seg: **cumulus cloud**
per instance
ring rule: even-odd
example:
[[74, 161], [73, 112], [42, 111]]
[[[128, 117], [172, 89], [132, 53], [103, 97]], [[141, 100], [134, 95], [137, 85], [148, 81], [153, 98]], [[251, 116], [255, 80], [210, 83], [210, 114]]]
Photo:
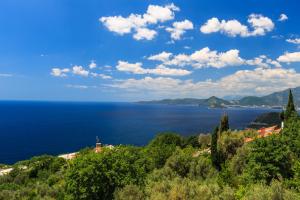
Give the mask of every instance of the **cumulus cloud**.
[[172, 55], [171, 53], [163, 52], [159, 54], [150, 56], [148, 59], [150, 60], [154, 60], [163, 62], [164, 65], [168, 65], [181, 66], [181, 67], [189, 65], [197, 68], [210, 67], [219, 68], [229, 66], [235, 66], [243, 64], [243, 60], [239, 55], [239, 50], [234, 49], [224, 52], [219, 52], [210, 50], [208, 47], [203, 48], [203, 49], [196, 51], [190, 55], [184, 54]]
[[85, 70], [82, 66], [74, 65], [76, 66], [73, 66], [72, 70], [73, 74], [87, 77], [89, 75], [89, 71]]
[[277, 61], [282, 62], [288, 63], [295, 62], [300, 62], [300, 52], [296, 52], [292, 53], [286, 52], [285, 54], [278, 57], [277, 60]]
[[187, 70], [181, 69], [169, 68], [163, 65], [160, 65], [155, 68], [153, 69], [146, 69], [146, 72], [150, 74], [160, 75], [165, 76], [183, 76], [191, 74], [192, 72]]
[[295, 44], [300, 45], [300, 38], [296, 38], [294, 39], [288, 39], [286, 40], [287, 42]]
[[164, 51], [156, 55], [153, 55], [147, 58], [150, 60], [152, 60], [164, 62], [168, 61], [172, 55], [172, 53], [166, 52]]
[[284, 21], [288, 20], [288, 16], [285, 14], [281, 14], [279, 17], [278, 21]]
[[247, 21], [249, 23], [252, 30], [249, 30], [248, 26], [242, 24], [237, 20], [236, 19], [225, 21], [227, 20], [219, 20], [219, 19], [215, 17], [208, 20], [205, 24], [200, 27], [200, 31], [205, 34], [215, 33], [216, 32], [220, 32], [229, 36], [234, 37], [238, 36], [245, 37], [256, 36], [260, 36], [264, 35], [268, 32], [272, 31], [274, 28], [274, 24], [271, 19], [262, 15], [258, 14], [250, 14]]
[[180, 40], [182, 35], [188, 30], [192, 30], [194, 27], [192, 22], [188, 20], [183, 20], [185, 21], [174, 22], [172, 26], [173, 27], [170, 27], [166, 28], [166, 31], [170, 32], [171, 36], [172, 39], [176, 40]]
[[116, 66], [117, 70], [125, 72], [129, 72], [135, 74], [150, 74], [166, 76], [183, 76], [191, 74], [192, 72], [187, 70], [181, 69], [177, 69], [165, 67], [164, 65], [160, 65], [155, 68], [147, 69], [142, 67], [142, 63], [139, 62], [135, 63], [129, 63], [125, 61], [118, 61], [118, 65]]
[[89, 65], [89, 68], [92, 69], [96, 68], [97, 66], [96, 62], [93, 60], [92, 60]]
[[52, 67], [50, 75], [51, 74], [52, 76], [59, 77], [66, 77], [68, 72], [69, 72], [71, 71], [67, 68], [62, 68], [64, 69], [58, 68], [53, 68]]
[[[295, 87], [300, 85], [300, 74], [293, 69], [276, 68], [272, 69], [257, 68], [252, 70], [240, 70], [231, 75], [229, 75], [217, 80], [207, 80], [196, 82], [191, 81], [193, 80], [183, 80], [166, 77], [159, 77], [155, 78], [151, 77], [147, 77], [140, 79], [135, 79], [119, 80], [108, 86], [115, 88], [130, 91], [140, 94], [151, 94], [151, 98], [155, 97], [160, 98], [180, 97], [180, 96], [204, 98], [214, 95], [223, 96], [236, 94], [234, 95], [263, 95], [284, 89]], [[274, 87], [275, 84], [278, 87]]]
[[130, 72], [136, 74], [145, 74], [144, 69], [142, 67], [142, 63], [139, 62], [135, 63], [129, 63], [125, 61], [118, 61], [118, 65], [116, 66], [117, 70], [126, 72]]
[[239, 57], [239, 50], [235, 49], [230, 50], [225, 52], [218, 53], [217, 51], [212, 51], [207, 47], [202, 49], [191, 54], [190, 58], [194, 61], [193, 66], [201, 68], [204, 67], [211, 67], [220, 68], [228, 66], [237, 66], [243, 64], [243, 59]]
[[259, 68], [265, 68], [278, 67], [276, 68], [282, 67], [280, 63], [278, 61], [274, 60], [271, 59], [264, 55], [260, 55], [260, 56], [245, 61], [246, 64], [249, 65], [255, 66]]
[[139, 40], [144, 40], [142, 39], [148, 40], [152, 40], [157, 34], [158, 33], [154, 30], [151, 30], [147, 28], [138, 28], [136, 33], [133, 36], [134, 39]]
[[187, 54], [182, 54], [174, 55], [170, 53], [164, 51], [161, 53], [148, 57], [149, 60], [159, 61], [163, 63], [164, 65], [169, 66], [177, 66], [181, 67], [188, 66], [192, 66], [196, 68], [203, 68], [207, 67], [220, 68], [231, 66], [249, 65], [259, 67], [265, 68], [276, 67], [281, 67], [280, 63], [275, 60], [273, 60], [264, 55], [254, 58], [249, 60], [241, 58], [239, 54], [239, 50], [233, 49], [223, 52], [218, 52], [214, 50], [211, 50], [207, 47], [200, 49], [189, 55]]
[[153, 5], [149, 5], [146, 13], [142, 14], [130, 14], [128, 17], [118, 16], [101, 17], [99, 20], [109, 31], [116, 33], [120, 35], [128, 34], [134, 32], [133, 38], [137, 40], [152, 40], [157, 34], [157, 32], [148, 28], [149, 25], [153, 24], [162, 23], [174, 19], [175, 11], [179, 11], [179, 8], [173, 4], [168, 5], [164, 6]]

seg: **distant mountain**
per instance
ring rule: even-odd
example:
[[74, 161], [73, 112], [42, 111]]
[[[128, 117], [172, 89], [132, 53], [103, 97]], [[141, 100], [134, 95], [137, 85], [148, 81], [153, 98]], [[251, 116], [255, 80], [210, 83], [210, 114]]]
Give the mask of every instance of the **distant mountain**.
[[[141, 101], [137, 103], [152, 104], [158, 104], [181, 105], [195, 105], [212, 107], [213, 108], [231, 106], [277, 106], [281, 107], [286, 105], [288, 100], [288, 95], [289, 89], [283, 91], [272, 93], [268, 95], [260, 97], [254, 96], [250, 96], [244, 97], [238, 100], [231, 100], [231, 101], [223, 99], [213, 96], [207, 99], [186, 98], [180, 99], [168, 99], [149, 101]], [[299, 87], [292, 89], [294, 97], [294, 100], [295, 104], [300, 106], [300, 87]]]
[[202, 104], [202, 103], [205, 99], [188, 98], [185, 98], [181, 99], [165, 99], [161, 100], [145, 101], [141, 101], [137, 103], [150, 104], [160, 104], [177, 105], [195, 105]]
[[207, 99], [198, 99], [192, 98], [174, 99], [168, 99], [149, 101], [141, 101], [137, 103], [150, 104], [158, 104], [177, 105], [193, 105], [206, 106], [214, 108], [219, 107], [224, 107], [231, 104], [230, 102], [214, 96], [211, 97]]
[[[259, 97], [251, 96], [245, 97], [235, 102], [239, 105], [248, 106], [260, 106], [264, 105], [271, 106], [285, 106], [287, 103], [288, 99], [288, 95], [289, 89], [282, 91], [273, 93], [265, 96]], [[296, 105], [300, 105], [300, 87], [298, 87], [293, 89], [292, 88], [294, 99], [294, 101]]]
[[213, 108], [215, 108], [226, 107], [226, 106], [231, 104], [230, 102], [220, 98], [218, 98], [214, 96], [213, 96], [209, 98], [204, 100], [202, 104], [200, 104], [198, 105], [207, 106]]

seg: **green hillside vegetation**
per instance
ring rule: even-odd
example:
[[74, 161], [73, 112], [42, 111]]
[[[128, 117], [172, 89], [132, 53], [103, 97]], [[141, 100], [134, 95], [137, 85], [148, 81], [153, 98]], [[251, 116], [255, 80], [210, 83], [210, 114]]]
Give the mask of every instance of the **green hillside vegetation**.
[[[112, 149], [104, 148], [103, 152], [97, 154], [90, 148], [82, 150], [75, 159], [67, 161], [61, 158], [50, 156], [39, 156], [26, 161], [22, 161], [13, 165], [14, 170], [7, 175], [0, 176], [0, 199], [95, 199], [140, 200], [144, 199], [155, 200], [207, 200], [211, 199], [220, 200], [233, 200], [237, 199], [250, 200], [300, 200], [300, 120], [296, 112], [291, 109], [284, 114], [285, 127], [280, 134], [275, 134], [268, 137], [257, 139], [249, 143], [244, 143], [244, 137], [255, 137], [257, 131], [230, 131], [228, 115], [224, 115], [212, 135], [206, 135], [183, 137], [174, 133], [163, 133], [158, 135], [144, 147], [126, 146], [120, 145]], [[207, 149], [211, 147], [211, 154]]]

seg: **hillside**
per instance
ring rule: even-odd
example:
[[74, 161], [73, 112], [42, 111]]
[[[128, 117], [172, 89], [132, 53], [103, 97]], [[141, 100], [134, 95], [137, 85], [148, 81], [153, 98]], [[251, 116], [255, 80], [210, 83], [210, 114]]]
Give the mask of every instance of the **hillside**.
[[230, 102], [220, 98], [218, 98], [214, 96], [213, 96], [209, 98], [204, 100], [202, 104], [200, 105], [207, 106], [213, 108], [222, 107], [226, 107], [224, 106], [232, 104]]
[[248, 125], [248, 128], [258, 129], [264, 127], [268, 127], [276, 125], [280, 128], [282, 119], [281, 121], [280, 113], [278, 112], [268, 112], [270, 113], [265, 113], [260, 115], [252, 122]]

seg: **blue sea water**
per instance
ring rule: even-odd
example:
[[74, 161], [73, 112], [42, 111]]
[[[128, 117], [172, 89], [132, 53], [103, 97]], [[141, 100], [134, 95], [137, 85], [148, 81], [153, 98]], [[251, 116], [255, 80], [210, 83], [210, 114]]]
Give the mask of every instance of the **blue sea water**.
[[137, 104], [133, 103], [98, 103], [58, 102], [0, 101], [0, 163], [12, 164], [20, 160], [24, 160], [36, 155], [47, 154], [55, 155], [63, 153], [74, 152], [79, 150], [85, 147], [94, 145], [96, 136], [98, 136], [103, 144], [121, 144], [144, 145], [148, 143], [157, 133], [167, 131], [173, 131], [185, 136], [190, 135], [209, 132], [217, 125], [222, 114], [226, 111], [229, 116], [231, 128], [236, 129], [243, 129], [260, 114], [271, 111], [269, 109], [237, 108], [225, 109], [211, 109], [195, 106], [148, 105]]

